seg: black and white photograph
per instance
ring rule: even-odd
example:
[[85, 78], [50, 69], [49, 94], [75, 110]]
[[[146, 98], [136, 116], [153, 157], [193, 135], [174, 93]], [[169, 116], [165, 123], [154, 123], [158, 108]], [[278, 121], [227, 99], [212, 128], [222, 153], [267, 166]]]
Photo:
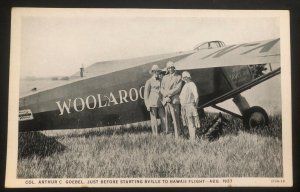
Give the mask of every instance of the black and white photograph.
[[291, 84], [289, 10], [244, 10], [122, 9], [12, 8], [11, 33], [7, 160], [5, 187], [24, 187], [191, 187], [292, 186]]

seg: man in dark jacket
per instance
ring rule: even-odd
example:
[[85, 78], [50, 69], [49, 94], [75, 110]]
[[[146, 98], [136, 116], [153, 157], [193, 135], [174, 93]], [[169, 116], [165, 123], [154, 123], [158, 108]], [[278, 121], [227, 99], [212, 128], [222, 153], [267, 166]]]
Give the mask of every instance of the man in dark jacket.
[[180, 124], [180, 119], [179, 121], [180, 115], [180, 106], [179, 95], [181, 90], [182, 82], [181, 75], [177, 74], [174, 64], [171, 60], [167, 64], [167, 70], [168, 74], [163, 77], [161, 85], [161, 91], [163, 98], [163, 105], [165, 106], [166, 118], [166, 133], [168, 134], [170, 130], [170, 115], [173, 121], [175, 138], [179, 138]]

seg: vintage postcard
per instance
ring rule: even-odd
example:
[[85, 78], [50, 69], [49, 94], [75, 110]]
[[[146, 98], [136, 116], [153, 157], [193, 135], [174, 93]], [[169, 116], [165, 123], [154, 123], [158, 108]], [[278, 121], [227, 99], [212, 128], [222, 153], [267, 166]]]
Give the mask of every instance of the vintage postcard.
[[99, 9], [32, 8], [12, 8], [11, 34], [7, 160], [5, 188], [64, 187], [214, 187], [261, 186], [268, 187], [293, 185], [292, 170], [291, 81], [289, 10], [211, 10]]

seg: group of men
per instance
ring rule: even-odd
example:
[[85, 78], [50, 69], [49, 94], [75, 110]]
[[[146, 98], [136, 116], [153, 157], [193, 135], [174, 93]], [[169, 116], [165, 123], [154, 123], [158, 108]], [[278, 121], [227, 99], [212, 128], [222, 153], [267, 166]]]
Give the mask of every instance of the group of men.
[[[178, 74], [175, 67], [173, 62], [169, 61], [166, 66], [167, 74], [162, 77], [162, 71], [157, 65], [153, 65], [149, 73], [153, 76], [145, 83], [144, 99], [147, 109], [150, 113], [151, 125], [152, 131], [154, 135], [158, 135], [158, 127], [157, 116], [159, 116], [161, 123], [161, 127], [162, 131], [166, 134], [170, 134], [172, 132], [171, 125], [172, 125], [171, 120], [173, 123], [173, 127], [175, 138], [178, 138], [181, 131], [180, 115], [181, 113], [181, 117], [183, 126], [187, 126], [189, 131], [190, 140], [195, 141], [195, 136], [196, 128], [200, 128], [199, 116], [197, 111], [197, 107], [199, 98], [197, 88], [195, 84], [192, 80], [190, 73], [186, 71], [183, 72], [182, 75]], [[183, 81], [185, 82], [182, 88]]]

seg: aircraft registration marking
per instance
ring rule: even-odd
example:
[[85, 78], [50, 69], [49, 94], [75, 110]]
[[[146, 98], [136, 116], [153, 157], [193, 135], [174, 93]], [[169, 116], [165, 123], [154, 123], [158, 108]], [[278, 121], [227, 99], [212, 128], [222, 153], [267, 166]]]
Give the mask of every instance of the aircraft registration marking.
[[19, 113], [19, 121], [33, 120], [34, 118], [33, 119], [33, 114], [31, 110], [30, 109], [26, 109], [24, 110], [20, 110]]
[[247, 80], [249, 75], [249, 71], [248, 71], [244, 69], [240, 71], [235, 71], [230, 74], [229, 76], [232, 81], [236, 83], [237, 83], [238, 80], [242, 81], [246, 81]]

